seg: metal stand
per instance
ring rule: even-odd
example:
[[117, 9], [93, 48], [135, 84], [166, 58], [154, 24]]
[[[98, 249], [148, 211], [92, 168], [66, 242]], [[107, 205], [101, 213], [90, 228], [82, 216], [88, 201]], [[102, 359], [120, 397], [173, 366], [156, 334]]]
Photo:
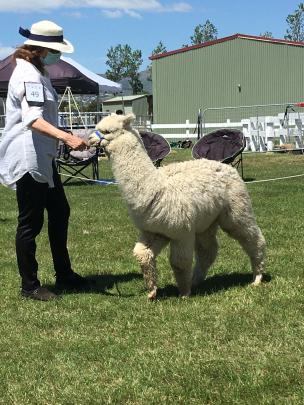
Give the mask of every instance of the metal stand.
[[197, 139], [199, 139], [203, 136], [202, 123], [202, 118], [201, 109], [199, 109], [198, 113], [197, 126], [198, 134]]
[[65, 90], [60, 101], [58, 107], [58, 111], [60, 107], [66, 96], [68, 100], [69, 124], [69, 126], [65, 125], [66, 128], [70, 127], [69, 128], [71, 132], [73, 129], [73, 117], [72, 106], [74, 106], [78, 114], [77, 116], [76, 114], [76, 118], [80, 118], [81, 121], [86, 131], [87, 127], [81, 114], [76, 101], [71, 90], [71, 87], [67, 86]]

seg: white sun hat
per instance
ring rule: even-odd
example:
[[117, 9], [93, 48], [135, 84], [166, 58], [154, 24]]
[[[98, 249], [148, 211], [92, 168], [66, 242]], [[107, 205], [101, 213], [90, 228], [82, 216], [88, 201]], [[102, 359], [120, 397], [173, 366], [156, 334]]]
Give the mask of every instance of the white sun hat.
[[19, 32], [23, 37], [29, 38], [23, 44], [37, 46], [56, 50], [65, 53], [71, 53], [74, 51], [74, 47], [70, 42], [63, 38], [63, 29], [59, 26], [53, 22], [47, 20], [43, 20], [36, 23], [32, 25], [30, 30], [19, 27]]

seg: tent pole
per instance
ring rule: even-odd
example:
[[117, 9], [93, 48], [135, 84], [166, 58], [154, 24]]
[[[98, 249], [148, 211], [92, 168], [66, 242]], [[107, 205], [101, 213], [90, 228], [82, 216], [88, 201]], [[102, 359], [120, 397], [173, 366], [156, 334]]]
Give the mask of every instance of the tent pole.
[[73, 128], [72, 121], [72, 116], [71, 103], [71, 99], [70, 95], [71, 89], [70, 87], [67, 87], [68, 99], [69, 112], [70, 126], [70, 128], [71, 132]]
[[66, 88], [61, 98], [59, 103], [58, 108], [59, 109], [63, 101], [67, 91], [67, 88]]
[[71, 90], [72, 89], [69, 89], [69, 93], [73, 101], [74, 105], [76, 108], [78, 113], [78, 117], [79, 117], [85, 129], [87, 129], [87, 125], [86, 125], [82, 116], [79, 109], [76, 101]]
[[[65, 90], [62, 96], [61, 97], [60, 102], [59, 100], [58, 108], [57, 108], [59, 112], [62, 103], [63, 103], [65, 97], [67, 92], [67, 88], [65, 88]], [[60, 121], [59, 125], [65, 124], [63, 125], [66, 126], [65, 119], [63, 123], [61, 122]]]

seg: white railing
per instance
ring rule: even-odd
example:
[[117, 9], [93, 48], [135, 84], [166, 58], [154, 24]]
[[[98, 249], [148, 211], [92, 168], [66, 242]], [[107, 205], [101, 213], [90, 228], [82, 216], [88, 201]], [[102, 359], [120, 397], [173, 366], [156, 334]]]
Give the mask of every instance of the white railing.
[[292, 145], [293, 148], [300, 149], [304, 148], [303, 147], [304, 113], [296, 114], [290, 113], [288, 119], [288, 123], [284, 118], [284, 114], [278, 114], [278, 116], [269, 117], [269, 116], [259, 118], [258, 122], [255, 118], [245, 119], [241, 121], [244, 135], [246, 139], [247, 150], [256, 151], [262, 151], [273, 150], [275, 144], [281, 145], [286, 144]]
[[[95, 126], [101, 119], [110, 114], [109, 112], [59, 112], [58, 115], [59, 126], [69, 128], [73, 127], [74, 128], [94, 128]], [[151, 122], [151, 116], [136, 116], [136, 126], [147, 126], [147, 122], [149, 127]]]
[[[179, 139], [179, 140], [187, 138], [197, 138], [198, 123], [192, 123], [188, 120], [186, 120], [185, 124], [151, 124], [151, 130], [156, 132], [163, 136], [167, 139]], [[205, 124], [209, 129], [230, 128], [242, 128], [242, 122], [230, 122], [230, 119], [225, 122], [221, 123], [211, 123]], [[184, 130], [177, 133], [167, 133], [160, 130], [164, 129], [168, 130], [179, 129]]]
[[[197, 124], [193, 124], [188, 120], [186, 120], [185, 124], [150, 124], [151, 130], [163, 136], [167, 139], [183, 139], [198, 136], [193, 134], [197, 126]], [[161, 131], [162, 129], [171, 130], [175, 129], [179, 129], [183, 130], [182, 133], [168, 133]], [[190, 135], [190, 131], [191, 129], [191, 133]], [[149, 123], [148, 121], [147, 126]]]
[[[226, 122], [212, 123], [204, 123], [204, 128], [208, 128], [209, 132], [217, 129], [228, 128], [236, 128], [242, 131], [246, 140], [246, 150], [256, 151], [269, 151], [274, 150], [275, 145], [292, 144], [295, 149], [304, 149], [304, 113], [289, 113], [287, 121], [283, 113], [276, 116], [254, 117], [243, 119], [239, 122], [232, 122], [228, 119]], [[188, 119], [184, 124], [152, 124], [151, 129], [168, 139], [182, 140], [197, 138], [197, 130], [195, 134], [194, 132], [197, 128], [197, 124], [191, 124]], [[168, 130], [180, 129], [180, 132], [166, 133], [163, 129]]]
[[82, 113], [74, 112], [58, 112], [58, 123], [60, 127], [72, 129], [75, 128], [94, 128], [97, 123], [104, 117], [110, 113], [100, 112], [80, 112]]
[[[289, 112], [287, 116], [283, 112], [274, 116], [264, 116], [245, 118], [238, 122], [227, 119], [225, 122], [211, 123], [204, 122], [204, 134], [217, 129], [226, 128], [236, 128], [242, 130], [246, 140], [246, 150], [257, 152], [261, 152], [274, 150], [275, 146], [286, 144], [292, 144], [292, 147], [298, 149], [304, 149], [304, 113]], [[146, 120], [145, 124], [146, 128], [161, 135], [168, 140], [183, 140], [190, 139], [194, 141], [198, 138], [199, 127], [198, 123], [191, 123], [187, 119], [185, 123], [173, 124], [153, 124]], [[72, 123], [72, 129], [83, 128], [94, 128], [97, 122], [108, 113], [96, 112], [87, 112], [81, 114], [81, 120], [77, 114], [72, 115], [72, 121], [70, 113], [59, 113], [59, 126], [70, 128], [71, 121]], [[3, 131], [5, 116], [0, 116], [0, 139]], [[199, 132], [200, 137], [203, 132]]]

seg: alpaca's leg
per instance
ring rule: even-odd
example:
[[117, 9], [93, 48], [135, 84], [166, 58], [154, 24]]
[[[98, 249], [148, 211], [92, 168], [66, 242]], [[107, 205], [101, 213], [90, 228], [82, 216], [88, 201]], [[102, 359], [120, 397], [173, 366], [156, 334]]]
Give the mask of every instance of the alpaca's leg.
[[238, 241], [250, 258], [253, 275], [253, 285], [258, 285], [261, 281], [264, 268], [265, 252], [266, 243], [261, 231], [251, 213], [247, 213], [244, 210], [242, 215], [237, 215], [232, 211], [227, 216], [227, 212], [222, 218], [220, 224], [221, 227], [225, 232]]
[[148, 291], [148, 299], [155, 299], [157, 292], [157, 281], [156, 262], [156, 258], [164, 246], [165, 247], [168, 243], [168, 239], [159, 235], [154, 234], [150, 233], [143, 233], [140, 237], [134, 248], [133, 252], [140, 265]]
[[188, 239], [176, 240], [171, 240], [170, 245], [170, 263], [174, 273], [176, 281], [179, 291], [181, 297], [188, 297], [191, 293], [192, 271], [192, 267], [194, 244], [194, 237], [191, 235]]
[[203, 282], [207, 274], [208, 270], [213, 263], [216, 258], [218, 249], [218, 245], [216, 237], [218, 226], [217, 224], [211, 226], [208, 230], [201, 234], [196, 234], [195, 247], [196, 258], [196, 262], [193, 271], [192, 283], [192, 287], [196, 287]]

